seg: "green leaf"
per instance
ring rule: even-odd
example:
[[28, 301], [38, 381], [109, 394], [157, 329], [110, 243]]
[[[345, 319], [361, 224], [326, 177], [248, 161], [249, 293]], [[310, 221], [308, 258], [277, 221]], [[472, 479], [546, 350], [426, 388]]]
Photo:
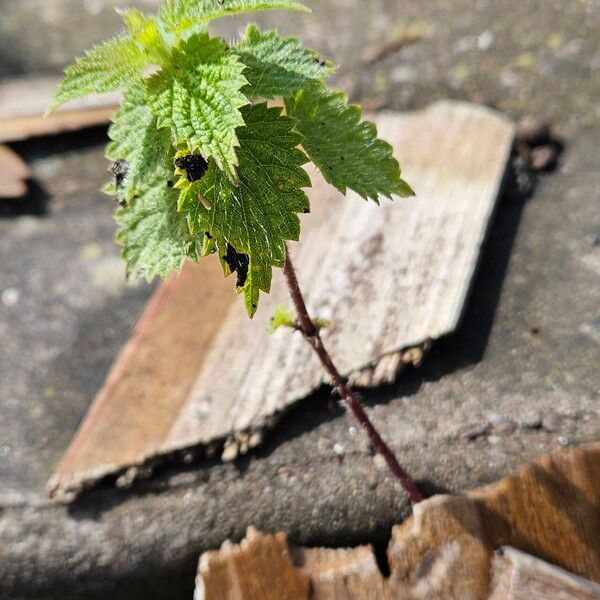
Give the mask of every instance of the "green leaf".
[[168, 59], [168, 52], [166, 49], [155, 18], [146, 16], [140, 11], [136, 9], [125, 9], [117, 11], [121, 16], [127, 30], [134, 39], [141, 44], [146, 51], [151, 55], [155, 62], [161, 63]]
[[308, 8], [299, 3], [289, 0], [166, 0], [162, 5], [159, 11], [159, 17], [164, 25], [166, 30], [179, 33], [190, 27], [203, 23], [207, 23], [212, 20], [220, 17], [244, 13], [271, 10], [282, 10], [310, 12]]
[[66, 102], [95, 93], [100, 93], [112, 91], [128, 86], [137, 78], [141, 76], [143, 72], [152, 62], [150, 58], [138, 45], [135, 40], [127, 36], [119, 36], [89, 50], [85, 56], [77, 59], [75, 64], [66, 68], [65, 77], [60, 84], [47, 113], [48, 114]]
[[322, 84], [314, 84], [285, 100], [286, 112], [298, 121], [297, 129], [303, 136], [303, 147], [311, 159], [321, 171], [326, 180], [344, 194], [348, 187], [364, 198], [377, 201], [378, 196], [406, 196], [414, 194], [409, 185], [401, 179], [399, 165], [392, 155], [392, 147], [385, 141], [378, 139], [375, 124], [362, 120], [359, 106], [347, 104], [347, 96], [342, 92], [329, 90]]
[[237, 152], [239, 158], [238, 183], [234, 184], [212, 162], [203, 178], [188, 185], [181, 193], [179, 208], [188, 213], [194, 231], [208, 231], [212, 236], [223, 239], [234, 247], [237, 252], [249, 255], [250, 262], [247, 280], [243, 288], [248, 312], [251, 316], [257, 308], [259, 291], [270, 291], [272, 266], [282, 266], [285, 260], [284, 240], [297, 240], [301, 231], [297, 213], [309, 211], [308, 199], [302, 188], [310, 186], [310, 179], [301, 166], [308, 161], [306, 157], [297, 147], [301, 138], [294, 130], [295, 120], [281, 115], [281, 108], [267, 108], [266, 104], [244, 106], [242, 113], [246, 125], [237, 130], [240, 145]]
[[116, 239], [123, 247], [121, 254], [129, 272], [137, 276], [144, 275], [149, 282], [156, 276], [165, 277], [172, 271], [180, 271], [186, 258], [199, 260], [202, 237], [192, 235], [188, 232], [185, 216], [177, 211], [177, 191], [170, 189], [165, 181], [158, 180], [140, 196], [135, 198], [131, 205], [117, 210], [116, 219], [119, 226]]
[[295, 313], [285, 306], [277, 306], [272, 314], [268, 328], [268, 333], [274, 333], [278, 329], [282, 327], [293, 328], [297, 328]]
[[305, 87], [316, 80], [321, 80], [327, 77], [333, 70], [332, 64], [321, 60], [316, 52], [303, 48], [298, 39], [291, 37], [281, 38], [274, 29], [263, 33], [252, 23], [247, 29], [245, 36], [235, 49], [241, 60], [248, 68], [244, 74], [249, 83], [249, 88], [246, 92], [250, 97], [271, 98], [290, 95]]
[[207, 34], [197, 34], [185, 41], [180, 48], [174, 51], [171, 64], [149, 79], [147, 85], [146, 99], [157, 118], [158, 126], [171, 128], [177, 144], [186, 145], [192, 153], [201, 153], [206, 159], [213, 157], [218, 167], [234, 178], [237, 161], [234, 147], [238, 145], [235, 129], [244, 123], [239, 108], [249, 101], [239, 90], [248, 82], [242, 74], [245, 67], [220, 39], [209, 38]]
[[174, 174], [173, 153], [169, 130], [157, 127], [156, 118], [145, 102], [143, 81], [139, 80], [124, 95], [122, 103], [108, 131], [109, 137], [113, 140], [107, 147], [107, 157], [113, 161], [124, 160], [127, 164], [127, 171], [122, 183], [116, 191], [118, 196], [128, 202], [135, 195], [148, 187], [148, 183], [159, 179], [165, 182]]

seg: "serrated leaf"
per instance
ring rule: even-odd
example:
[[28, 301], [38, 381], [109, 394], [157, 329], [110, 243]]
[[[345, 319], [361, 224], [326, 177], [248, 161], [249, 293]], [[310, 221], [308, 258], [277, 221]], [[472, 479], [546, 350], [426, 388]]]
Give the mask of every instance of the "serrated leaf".
[[245, 67], [220, 39], [209, 38], [207, 34], [197, 34], [185, 41], [173, 54], [171, 64], [148, 80], [146, 95], [147, 102], [156, 116], [159, 127], [169, 127], [173, 133], [177, 144], [187, 145], [191, 153], [201, 153], [206, 159], [213, 157], [218, 167], [234, 178], [237, 161], [235, 148], [238, 144], [236, 128], [244, 124], [239, 108], [249, 102], [240, 90], [247, 82], [242, 73]]
[[364, 198], [377, 201], [379, 195], [390, 197], [394, 195], [405, 196], [414, 194], [409, 185], [401, 179], [399, 164], [392, 155], [393, 149], [387, 142], [378, 139], [375, 125], [368, 121], [361, 121], [361, 109], [355, 105], [348, 105], [346, 95], [340, 91], [331, 91], [321, 84], [314, 84], [285, 100], [286, 112], [298, 121], [297, 128], [303, 137], [302, 145], [310, 158], [321, 171], [326, 180], [344, 194], [348, 187]]
[[93, 48], [83, 57], [77, 59], [75, 64], [65, 68], [65, 76], [59, 85], [59, 90], [55, 95], [47, 113], [51, 112], [66, 102], [95, 93], [102, 93], [116, 90], [130, 85], [137, 78], [141, 76], [143, 72], [152, 62], [150, 58], [138, 45], [135, 40], [127, 36], [120, 36]]
[[235, 49], [241, 60], [248, 68], [244, 74], [250, 85], [244, 90], [249, 97], [264, 98], [271, 98], [290, 95], [305, 87], [316, 80], [321, 80], [330, 75], [333, 69], [332, 64], [321, 60], [316, 52], [303, 48], [299, 40], [292, 37], [280, 37], [274, 29], [263, 33], [252, 23], [247, 29], [244, 37]]
[[202, 237], [189, 234], [184, 215], [177, 211], [177, 200], [178, 192], [169, 188], [166, 182], [157, 179], [154, 184], [132, 202], [130, 206], [118, 209], [115, 216], [119, 227], [116, 238], [117, 242], [123, 246], [121, 253], [129, 272], [137, 276], [144, 275], [149, 282], [157, 276], [165, 278], [171, 271], [180, 271], [186, 258], [199, 260]]
[[155, 116], [145, 102], [143, 81], [139, 81], [126, 91], [120, 108], [117, 112], [108, 131], [109, 136], [113, 141], [108, 144], [106, 154], [108, 158], [114, 161], [124, 160], [128, 167], [120, 185], [116, 189], [117, 196], [126, 201], [130, 201], [133, 195], [142, 191], [148, 187], [148, 183], [159, 179], [165, 182], [173, 177], [174, 168], [173, 161], [173, 150], [169, 129], [158, 128]]
[[285, 260], [284, 240], [297, 240], [301, 231], [297, 213], [309, 211], [308, 199], [302, 188], [310, 186], [310, 178], [301, 167], [308, 159], [297, 147], [301, 137], [293, 131], [295, 121], [281, 114], [281, 108], [267, 108], [266, 104], [247, 105], [241, 110], [246, 125], [237, 130], [240, 145], [237, 151], [239, 160], [237, 185], [232, 183], [212, 162], [204, 178], [188, 185], [181, 193], [179, 208], [188, 213], [194, 231], [208, 231], [212, 236], [226, 240], [237, 252], [248, 254], [250, 259], [248, 277], [243, 289], [249, 314], [253, 314], [256, 308], [259, 290], [269, 292], [272, 266], [282, 266]]
[[301, 4], [290, 0], [167, 0], [160, 6], [159, 17], [167, 30], [174, 32], [181, 32], [190, 27], [203, 23], [207, 23], [214, 19], [225, 16], [251, 12], [271, 10], [282, 10], [310, 12], [308, 8]]

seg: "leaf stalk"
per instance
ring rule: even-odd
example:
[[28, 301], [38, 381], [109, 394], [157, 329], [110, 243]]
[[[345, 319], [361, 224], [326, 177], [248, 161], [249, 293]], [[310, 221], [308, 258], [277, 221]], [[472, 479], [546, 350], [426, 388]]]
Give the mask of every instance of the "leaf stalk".
[[313, 349], [329, 376], [334, 389], [342, 398], [368, 436], [375, 451], [383, 457], [391, 473], [401, 484], [413, 505], [419, 502], [424, 498], [410, 476], [400, 464], [394, 453], [385, 442], [369, 418], [360, 402], [358, 395], [345, 380], [341, 375], [322, 341], [319, 329], [315, 324], [307, 309], [305, 301], [299, 285], [294, 267], [290, 257], [289, 249], [286, 244], [286, 260], [283, 270], [286, 282], [298, 319], [299, 330], [305, 339]]

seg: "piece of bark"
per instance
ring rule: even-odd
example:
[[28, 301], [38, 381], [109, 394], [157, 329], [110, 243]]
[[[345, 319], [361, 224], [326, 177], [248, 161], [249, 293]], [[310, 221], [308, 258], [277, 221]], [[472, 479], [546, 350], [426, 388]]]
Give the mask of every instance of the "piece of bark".
[[[377, 566], [372, 549], [366, 546], [348, 549], [304, 548], [288, 550], [284, 537], [260, 536], [263, 543], [271, 546], [271, 550], [291, 554], [295, 568], [310, 578], [310, 600], [388, 600], [399, 598], [406, 600], [486, 600], [493, 586], [492, 600], [536, 600], [576, 598], [593, 600], [599, 596], [600, 568], [600, 443], [585, 447], [560, 451], [543, 457], [523, 467], [519, 472], [496, 483], [455, 496], [443, 495], [434, 497], [415, 505], [413, 517], [394, 527], [388, 549], [390, 576], [384, 577]], [[236, 591], [243, 586], [231, 573], [237, 569], [228, 546], [225, 552], [209, 553], [201, 558], [197, 579], [200, 586], [223, 580], [223, 561], [227, 562], [227, 579], [237, 583]], [[238, 595], [221, 584], [219, 593], [206, 597], [212, 600], [251, 600], [254, 596]], [[271, 575], [267, 565], [256, 564], [254, 569], [268, 579]], [[244, 563], [270, 555], [262, 547], [258, 555], [244, 558]], [[521, 552], [512, 548], [494, 556], [494, 551], [505, 544], [519, 547]], [[243, 541], [237, 552], [253, 553], [253, 548]], [[526, 551], [552, 561], [554, 566], [522, 553]], [[490, 573], [494, 557], [494, 581], [492, 587]], [[248, 576], [240, 569], [239, 580]], [[552, 595], [542, 595], [545, 590], [552, 590]], [[566, 590], [574, 595], [559, 595]]]
[[237, 546], [226, 541], [219, 551], [207, 552], [202, 555], [199, 566], [194, 600], [214, 600], [222, 598], [234, 599], [277, 600], [307, 600], [309, 591], [309, 577], [293, 566], [288, 548], [285, 534], [281, 533], [271, 536], [258, 533], [255, 529], [249, 527], [245, 539]]
[[18, 198], [27, 195], [27, 180], [32, 176], [29, 167], [25, 164], [21, 158], [6, 146], [0, 145], [0, 198]]
[[50, 103], [60, 81], [58, 77], [41, 77], [37, 78], [22, 78], [7, 80], [0, 83], [0, 142], [18, 141], [32, 137], [60, 133], [108, 123], [115, 111], [120, 98], [118, 93], [95, 95], [73, 101], [62, 107], [47, 117], [43, 116]]
[[600, 600], [600, 585], [584, 579], [556, 566], [510, 547], [504, 547], [495, 552], [493, 560], [492, 590], [489, 600]]
[[[373, 386], [392, 381], [405, 364], [418, 364], [431, 341], [453, 331], [461, 318], [476, 269], [481, 247], [495, 208], [512, 143], [514, 125], [507, 118], [484, 107], [444, 101], [416, 114], [383, 113], [375, 118], [381, 136], [391, 142], [403, 167], [403, 174], [415, 189], [418, 197], [367, 203], [352, 192], [345, 198], [311, 170], [313, 186], [309, 191], [313, 213], [303, 216], [302, 242], [293, 247], [295, 262], [310, 312], [333, 323], [322, 335], [341, 372], [362, 385]], [[276, 269], [271, 294], [263, 296], [256, 318], [249, 321], [240, 302], [229, 291], [234, 284], [223, 280], [209, 258], [183, 271], [170, 298], [153, 311], [170, 311], [157, 322], [144, 316], [138, 330], [137, 352], [127, 350], [117, 362], [50, 483], [51, 493], [63, 498], [102, 475], [138, 466], [157, 456], [225, 441], [224, 458], [232, 458], [260, 442], [264, 430], [275, 423], [277, 416], [327, 381], [322, 368], [303, 338], [285, 329], [266, 335], [270, 316], [277, 305], [289, 303], [284, 283]], [[170, 359], [145, 347], [162, 338], [171, 355], [184, 357], [191, 365], [184, 376], [170, 366]], [[172, 306], [191, 298], [196, 298], [196, 304], [187, 311]], [[220, 298], [218, 307], [203, 302], [214, 290]], [[213, 333], [205, 343], [201, 329], [209, 324]], [[184, 329], [187, 335], [178, 339], [176, 332]], [[202, 315], [193, 323], [189, 321], [192, 314]], [[132, 394], [138, 385], [146, 392]]]

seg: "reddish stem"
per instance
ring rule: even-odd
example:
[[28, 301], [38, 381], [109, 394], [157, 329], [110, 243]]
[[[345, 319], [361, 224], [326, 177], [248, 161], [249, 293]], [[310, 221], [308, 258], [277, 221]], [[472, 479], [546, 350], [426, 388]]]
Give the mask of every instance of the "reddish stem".
[[400, 464], [393, 452], [384, 441], [364, 410], [355, 391], [345, 381], [339, 372], [323, 343], [318, 329], [309, 314], [304, 300], [290, 256], [289, 249], [286, 247], [286, 260], [283, 271], [290, 294], [298, 319], [298, 328], [317, 355], [330, 378], [334, 388], [344, 400], [362, 427], [366, 432], [375, 451], [384, 458], [390, 471], [400, 482], [413, 504], [420, 502], [423, 498], [412, 479]]

